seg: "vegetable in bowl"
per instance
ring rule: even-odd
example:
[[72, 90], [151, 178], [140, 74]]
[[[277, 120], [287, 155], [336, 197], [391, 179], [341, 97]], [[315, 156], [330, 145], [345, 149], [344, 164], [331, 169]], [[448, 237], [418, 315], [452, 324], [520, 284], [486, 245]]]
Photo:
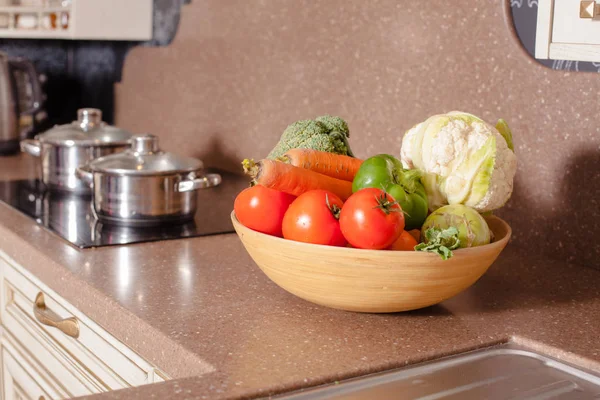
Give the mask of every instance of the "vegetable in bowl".
[[416, 168], [423, 172], [423, 183], [427, 193], [430, 212], [448, 204], [464, 204], [480, 212], [492, 211], [503, 206], [511, 196], [517, 163], [513, 148], [512, 135], [505, 121], [500, 120], [496, 127], [471, 114], [456, 111], [445, 114], [435, 115], [411, 128], [403, 137], [401, 153], [401, 160], [405, 168]]
[[387, 154], [379, 154], [365, 160], [360, 167], [353, 181], [352, 189], [354, 193], [365, 188], [376, 188], [383, 189], [393, 197], [400, 205], [405, 215], [406, 230], [416, 229], [421, 227], [426, 218], [428, 209], [427, 196], [421, 180], [422, 171], [416, 170], [408, 170], [404, 169], [400, 161], [392, 156]]
[[266, 158], [272, 159], [276, 159], [284, 155], [287, 151], [295, 148], [310, 149], [345, 155], [353, 157], [354, 155], [351, 150], [348, 142], [349, 134], [349, 129], [347, 123], [342, 118], [335, 116], [325, 115], [312, 120], [301, 120], [293, 123], [286, 128], [277, 144]]
[[487, 223], [483, 217], [474, 209], [464, 205], [458, 204], [444, 206], [438, 209], [429, 215], [421, 228], [421, 232], [424, 242], [415, 247], [416, 250], [431, 252], [438, 254], [445, 260], [453, 256], [451, 250], [461, 248], [467, 248], [485, 245], [490, 243], [491, 239], [491, 232]]

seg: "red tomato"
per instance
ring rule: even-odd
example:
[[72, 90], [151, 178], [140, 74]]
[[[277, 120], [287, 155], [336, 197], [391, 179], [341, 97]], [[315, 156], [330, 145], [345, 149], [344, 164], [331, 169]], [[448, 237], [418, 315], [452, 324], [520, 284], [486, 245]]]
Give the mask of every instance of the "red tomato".
[[347, 242], [341, 232], [338, 219], [339, 215], [339, 211], [343, 205], [342, 200], [336, 195], [330, 192], [323, 190], [312, 190], [304, 193], [297, 198], [289, 208], [284, 217], [283, 224], [283, 237], [287, 239], [309, 243], [336, 246], [345, 246]]
[[415, 246], [419, 243], [417, 241], [412, 234], [407, 231], [403, 231], [399, 237], [388, 249], [389, 250], [409, 251], [413, 251]]
[[390, 195], [377, 188], [366, 188], [356, 192], [348, 198], [342, 209], [340, 216], [340, 226], [344, 236], [354, 247], [368, 249], [385, 249], [397, 240], [404, 228], [404, 215], [401, 208]]
[[284, 215], [291, 203], [295, 200], [295, 196], [259, 185], [244, 189], [239, 193], [234, 202], [234, 210], [237, 218], [241, 224], [253, 230], [270, 235], [282, 237], [282, 226]]

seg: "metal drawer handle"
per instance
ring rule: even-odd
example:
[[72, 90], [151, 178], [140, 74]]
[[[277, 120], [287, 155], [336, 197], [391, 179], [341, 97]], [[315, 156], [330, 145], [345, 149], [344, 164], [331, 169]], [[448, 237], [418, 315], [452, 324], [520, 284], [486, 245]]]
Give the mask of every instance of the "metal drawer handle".
[[33, 309], [34, 315], [38, 322], [45, 325], [57, 328], [64, 333], [74, 338], [78, 338], [79, 334], [79, 327], [78, 320], [73, 317], [62, 319], [54, 312], [46, 307], [43, 293], [39, 292], [36, 297]]

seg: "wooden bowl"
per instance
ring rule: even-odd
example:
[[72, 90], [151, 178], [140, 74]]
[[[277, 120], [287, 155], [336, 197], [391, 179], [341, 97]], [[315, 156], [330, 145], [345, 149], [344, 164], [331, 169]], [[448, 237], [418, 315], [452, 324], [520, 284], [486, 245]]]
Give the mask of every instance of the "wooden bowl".
[[247, 251], [255, 262], [272, 281], [292, 294], [314, 303], [338, 309], [360, 312], [385, 313], [418, 309], [439, 303], [460, 293], [478, 280], [495, 260], [506, 245], [511, 235], [511, 227], [500, 218], [492, 216], [486, 219], [495, 237], [494, 243], [478, 247], [455, 250], [453, 257], [444, 261], [438, 255], [424, 252], [355, 249], [309, 244], [279, 238], [254, 231], [240, 224], [233, 212], [231, 216], [234, 227]]

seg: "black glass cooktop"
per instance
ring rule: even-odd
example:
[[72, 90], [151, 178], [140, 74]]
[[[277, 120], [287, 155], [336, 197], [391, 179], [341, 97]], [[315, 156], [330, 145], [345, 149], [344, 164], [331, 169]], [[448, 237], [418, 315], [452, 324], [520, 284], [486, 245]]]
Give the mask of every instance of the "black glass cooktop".
[[65, 193], [46, 190], [41, 182], [37, 180], [0, 181], [0, 200], [30, 217], [45, 228], [80, 248], [85, 248], [185, 238], [234, 232], [230, 217], [235, 196], [248, 185], [248, 178], [223, 171], [211, 170], [222, 174], [222, 183], [214, 188], [197, 190], [198, 208], [194, 219], [181, 223], [168, 223], [163, 225], [148, 227], [127, 227], [100, 222], [94, 216], [91, 206], [91, 196], [70, 195]]

